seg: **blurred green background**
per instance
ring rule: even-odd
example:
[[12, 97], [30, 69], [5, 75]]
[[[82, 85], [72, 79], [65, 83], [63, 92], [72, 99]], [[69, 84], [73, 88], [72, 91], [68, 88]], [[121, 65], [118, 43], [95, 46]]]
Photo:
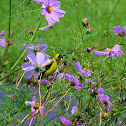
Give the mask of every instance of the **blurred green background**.
[[[116, 25], [120, 25], [124, 26], [125, 24], [126, 14], [125, 16], [126, 7], [125, 9], [126, 1], [124, 0], [120, 0], [118, 4], [115, 9], [114, 8], [116, 4], [119, 1], [115, 0], [78, 0], [80, 1], [74, 0], [60, 0], [61, 4], [61, 9], [66, 11], [65, 17], [60, 19], [60, 23], [56, 23], [53, 28], [48, 29], [44, 31], [38, 30], [35, 35], [32, 42], [35, 45], [42, 37], [49, 48], [47, 49], [46, 53], [53, 57], [56, 53], [60, 53], [65, 55], [64, 59], [69, 63], [74, 66], [75, 61], [80, 61], [83, 67], [87, 67], [87, 64], [92, 63], [98, 59], [100, 63], [99, 66], [102, 65], [102, 67], [106, 69], [106, 64], [100, 61], [101, 57], [96, 57], [92, 51], [89, 55], [86, 51], [86, 47], [92, 47], [92, 49], [103, 50], [108, 47], [112, 47], [116, 44], [125, 43], [125, 38], [121, 38], [114, 35], [113, 28]], [[34, 0], [31, 0], [30, 4], [29, 4], [24, 13], [21, 19], [14, 35], [13, 39], [11, 40], [14, 44], [10, 47], [5, 60], [9, 62], [9, 70], [20, 56], [22, 52], [22, 47], [24, 43], [28, 43], [30, 40], [30, 35], [29, 31], [32, 30], [34, 31], [39, 22], [42, 21], [39, 28], [47, 25], [47, 22], [44, 17], [41, 13], [41, 5], [36, 3]], [[12, 0], [11, 7], [12, 7], [11, 14], [11, 28], [10, 32], [12, 36], [12, 34], [17, 22], [21, 15], [25, 7], [29, 0], [23, 0], [15, 1], [17, 0]], [[5, 36], [7, 41], [9, 40], [8, 36], [9, 22], [9, 1], [1, 0], [0, 5], [1, 10], [0, 13], [0, 28], [1, 32], [4, 29], [6, 33]], [[89, 19], [90, 27], [93, 28], [93, 32], [90, 34], [86, 34], [86, 28], [82, 24], [82, 19], [87, 18]], [[116, 57], [113, 58], [115, 61], [114, 65], [118, 65], [123, 64], [119, 67], [123, 67], [125, 61], [124, 55], [117, 63]], [[4, 53], [5, 47], [0, 47], [0, 59]], [[109, 33], [108, 38], [104, 36], [104, 31], [108, 29]], [[125, 47], [121, 50], [125, 53]], [[76, 60], [73, 62], [72, 60], [73, 56]], [[109, 26], [108, 21], [110, 17]], [[68, 31], [68, 27], [69, 28], [71, 32]], [[94, 44], [95, 41], [98, 44]], [[113, 9], [114, 11], [111, 16]], [[71, 68], [68, 69], [71, 70]]]

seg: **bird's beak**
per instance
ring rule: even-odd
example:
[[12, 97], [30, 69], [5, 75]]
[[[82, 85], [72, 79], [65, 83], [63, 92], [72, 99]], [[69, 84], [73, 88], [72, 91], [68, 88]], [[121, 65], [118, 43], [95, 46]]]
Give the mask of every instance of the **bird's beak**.
[[60, 58], [60, 61], [64, 60], [62, 59], [64, 58]]

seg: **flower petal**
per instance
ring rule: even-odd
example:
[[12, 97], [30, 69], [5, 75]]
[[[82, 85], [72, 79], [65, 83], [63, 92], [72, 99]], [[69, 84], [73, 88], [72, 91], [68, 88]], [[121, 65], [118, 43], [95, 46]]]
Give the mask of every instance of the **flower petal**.
[[31, 63], [27, 62], [22, 64], [22, 69], [26, 71], [30, 71], [35, 68]]
[[59, 117], [61, 121], [64, 125], [71, 125], [72, 123], [72, 121], [70, 121], [63, 117]]

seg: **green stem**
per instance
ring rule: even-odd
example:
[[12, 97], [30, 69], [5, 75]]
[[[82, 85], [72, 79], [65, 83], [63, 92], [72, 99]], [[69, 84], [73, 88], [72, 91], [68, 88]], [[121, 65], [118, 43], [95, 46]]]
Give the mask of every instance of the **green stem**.
[[33, 35], [30, 40], [26, 48], [22, 53], [18, 59], [15, 63], [10, 70], [10, 72], [13, 68], [14, 70], [14, 68], [20, 60], [24, 55], [26, 51], [28, 46], [32, 41], [38, 28], [41, 23], [41, 21], [40, 21], [37, 26], [33, 34]]

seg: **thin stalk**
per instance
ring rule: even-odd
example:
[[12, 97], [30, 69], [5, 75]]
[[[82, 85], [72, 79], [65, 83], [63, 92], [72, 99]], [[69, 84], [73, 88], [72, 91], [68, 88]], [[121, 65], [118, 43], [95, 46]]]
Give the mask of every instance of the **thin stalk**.
[[[24, 55], [26, 51], [28, 46], [26, 48], [22, 53], [18, 59], [15, 63], [10, 70], [10, 72], [13, 68], [14, 70], [14, 68], [20, 60]], [[38, 28], [41, 23], [41, 20], [36, 27], [35, 31], [34, 31], [33, 35], [30, 40], [28, 44], [29, 45], [32, 41]]]
[[[119, 4], [120, 0], [118, 0], [113, 9], [110, 15], [107, 26], [107, 31], [109, 35], [109, 29], [108, 31], [110, 20], [114, 11], [118, 4]], [[107, 34], [107, 40], [108, 46], [109, 48], [109, 43], [108, 36]]]

